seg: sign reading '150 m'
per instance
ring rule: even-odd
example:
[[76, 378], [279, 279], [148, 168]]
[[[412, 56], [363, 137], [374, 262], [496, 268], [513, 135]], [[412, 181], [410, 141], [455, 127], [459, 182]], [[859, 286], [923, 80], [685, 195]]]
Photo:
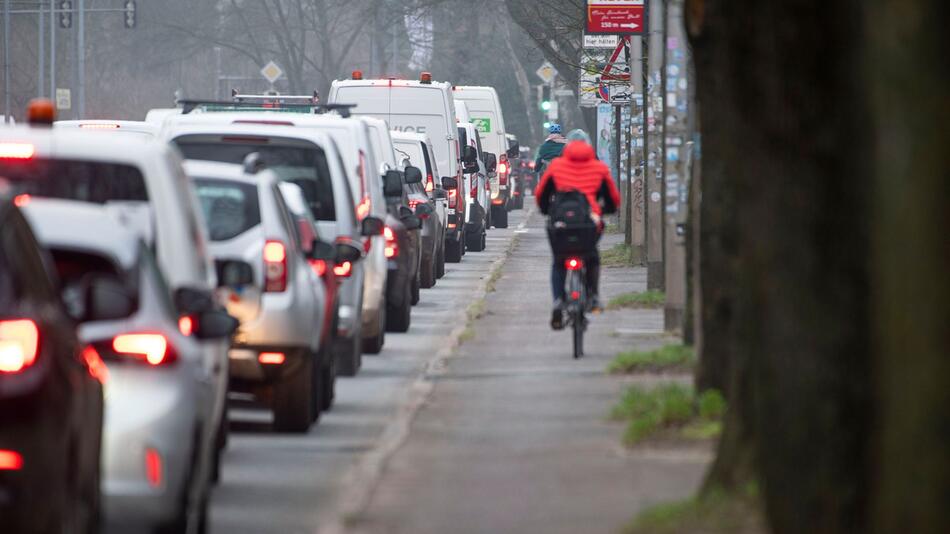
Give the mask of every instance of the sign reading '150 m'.
[[626, 35], [643, 34], [645, 25], [646, 13], [644, 0], [587, 0], [586, 34], [611, 34]]

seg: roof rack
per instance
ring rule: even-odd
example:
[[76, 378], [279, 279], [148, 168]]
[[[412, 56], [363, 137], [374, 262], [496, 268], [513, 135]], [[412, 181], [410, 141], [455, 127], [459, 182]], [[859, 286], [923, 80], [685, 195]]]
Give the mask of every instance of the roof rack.
[[312, 96], [288, 95], [243, 95], [234, 93], [234, 100], [190, 99], [180, 99], [176, 102], [182, 109], [182, 114], [187, 114], [199, 108], [212, 111], [255, 111], [288, 112], [319, 114], [335, 112], [344, 118], [350, 118], [351, 110], [357, 104], [322, 104], [312, 101], [319, 98], [316, 93]]

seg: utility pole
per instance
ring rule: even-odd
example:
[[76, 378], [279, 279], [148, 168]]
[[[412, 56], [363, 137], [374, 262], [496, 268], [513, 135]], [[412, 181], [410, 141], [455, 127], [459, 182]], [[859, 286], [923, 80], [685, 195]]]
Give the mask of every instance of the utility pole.
[[[661, 291], [664, 287], [664, 273], [662, 252], [663, 198], [661, 192], [662, 154], [658, 154], [659, 144], [655, 141], [656, 151], [651, 147], [647, 135], [644, 183], [646, 194], [646, 214], [647, 289]], [[662, 49], [660, 26], [663, 15], [657, 11], [663, 8], [662, 0], [652, 0], [650, 12], [651, 16], [647, 23], [650, 30], [647, 40], [648, 44], [645, 55], [648, 67], [658, 66]], [[647, 116], [649, 120], [649, 110], [662, 101], [663, 88], [656, 82], [647, 99]], [[659, 136], [663, 135], [660, 113], [654, 110], [654, 132]], [[657, 81], [651, 68], [647, 68], [648, 79], [644, 86], [649, 87], [649, 80]], [[652, 155], [655, 159], [653, 172], [649, 172], [649, 160]], [[646, 126], [648, 132], [650, 128], [649, 121]]]
[[9, 49], [10, 41], [9, 37], [10, 27], [9, 19], [10, 15], [10, 0], [4, 0], [3, 13], [3, 46], [4, 50], [3, 54], [4, 72], [4, 123], [10, 123], [10, 56]]
[[651, 188], [648, 176], [649, 172], [649, 125], [648, 121], [650, 104], [649, 85], [649, 42], [650, 38], [648, 17], [646, 30], [641, 37], [642, 109], [642, 132], [643, 146], [642, 150], [643, 158], [642, 174], [643, 194], [643, 218], [644, 234], [642, 258], [648, 267], [648, 287], [649, 289], [650, 233], [651, 229], [650, 212], [650, 204]]
[[[660, 0], [662, 7], [662, 20], [661, 43], [662, 49], [660, 73], [660, 89], [661, 113], [658, 121], [661, 125], [660, 150], [660, 162], [658, 168], [661, 175], [660, 185], [661, 197], [661, 203], [660, 212], [662, 221], [660, 231], [661, 258], [665, 268], [667, 261], [667, 244], [666, 240], [668, 215], [667, 210], [668, 197], [667, 190], [667, 114], [668, 103], [667, 96], [668, 89], [667, 85], [668, 42], [668, 22], [669, 0]], [[666, 270], [661, 283], [663, 289], [666, 289]]]
[[78, 5], [77, 58], [78, 79], [77, 86], [77, 119], [83, 119], [85, 115], [85, 57], [86, 53], [85, 46], [85, 0], [78, 0]]

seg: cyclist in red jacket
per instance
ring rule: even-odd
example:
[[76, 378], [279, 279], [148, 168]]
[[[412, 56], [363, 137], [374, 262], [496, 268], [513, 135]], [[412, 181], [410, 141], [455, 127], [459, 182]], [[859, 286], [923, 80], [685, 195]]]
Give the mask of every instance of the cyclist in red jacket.
[[[571, 136], [579, 139], [570, 142], [565, 148], [561, 157], [554, 159], [547, 168], [536, 189], [535, 194], [536, 201], [542, 213], [548, 214], [552, 199], [556, 193], [574, 190], [583, 193], [586, 197], [591, 208], [591, 217], [598, 226], [598, 241], [603, 228], [602, 215], [616, 212], [620, 204], [620, 195], [612, 179], [608, 166], [596, 158], [595, 152], [586, 134]], [[551, 278], [554, 303], [551, 322], [552, 328], [557, 329], [563, 328], [562, 308], [564, 299], [564, 290], [566, 271], [562, 262], [554, 261]], [[600, 310], [600, 304], [598, 295], [600, 260], [596, 241], [590, 244], [590, 250], [586, 257], [588, 290], [591, 296], [591, 306], [593, 310]]]

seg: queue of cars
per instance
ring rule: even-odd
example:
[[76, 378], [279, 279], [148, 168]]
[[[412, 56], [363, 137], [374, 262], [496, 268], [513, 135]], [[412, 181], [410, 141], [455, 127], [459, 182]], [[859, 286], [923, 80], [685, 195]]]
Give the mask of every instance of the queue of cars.
[[208, 502], [227, 442], [227, 395], [252, 396], [272, 411], [276, 432], [305, 433], [334, 403], [336, 377], [358, 375], [364, 354], [380, 353], [387, 333], [409, 330], [413, 304], [446, 273], [445, 262], [460, 262], [466, 250], [483, 251], [488, 228], [507, 226], [507, 209], [515, 208], [511, 164], [518, 155], [518, 143], [507, 140], [497, 94], [490, 88], [464, 88], [434, 81], [427, 72], [418, 80], [365, 80], [357, 70], [351, 79], [333, 82], [329, 105], [310, 97], [235, 94], [227, 101], [181, 100], [177, 109], [153, 110], [146, 121], [54, 121], [52, 103], [40, 100], [31, 103], [28, 125], [0, 128], [0, 524], [17, 532], [94, 532], [104, 525], [130, 531], [201, 532], [206, 528]]

